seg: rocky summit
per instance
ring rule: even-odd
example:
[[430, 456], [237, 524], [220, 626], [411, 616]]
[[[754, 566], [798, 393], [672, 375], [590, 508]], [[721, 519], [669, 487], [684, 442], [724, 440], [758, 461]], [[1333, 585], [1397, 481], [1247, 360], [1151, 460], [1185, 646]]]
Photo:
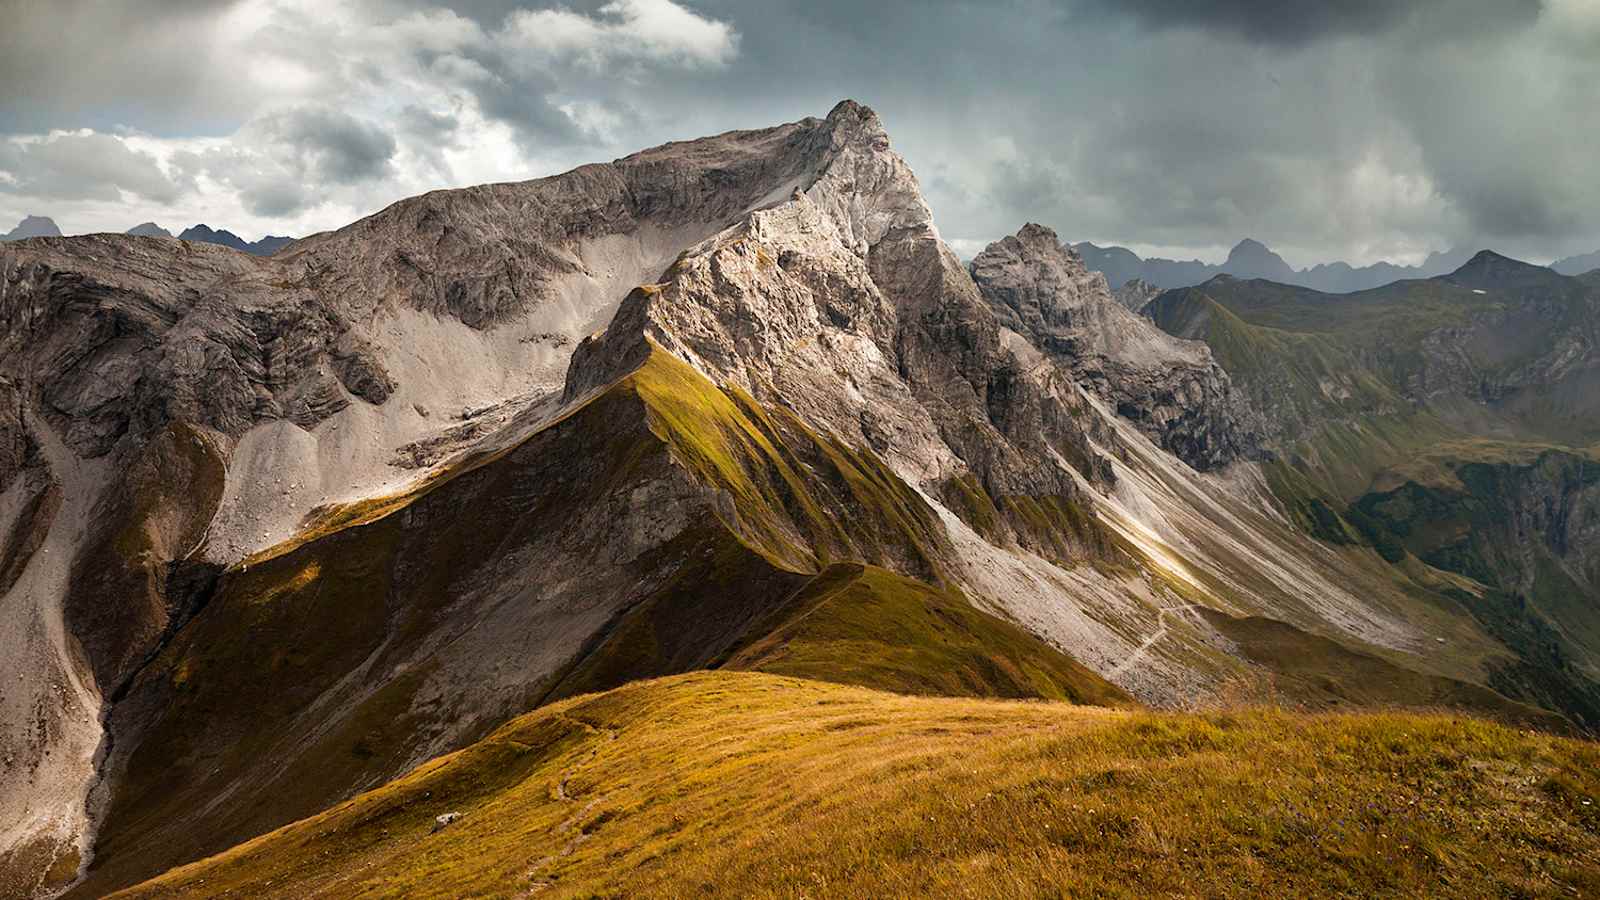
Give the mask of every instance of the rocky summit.
[[[991, 717], [1031, 768], [1069, 731], [1143, 761], [1271, 739], [1282, 754], [1246, 780], [1275, 777], [1306, 760], [1285, 719], [1164, 718], [1157, 710], [1271, 702], [1303, 710], [1428, 707], [1560, 735], [1600, 728], [1600, 454], [1595, 453], [1600, 287], [1490, 254], [1449, 275], [1346, 296], [1233, 277], [1166, 293], [1110, 287], [1046, 226], [1028, 223], [963, 264], [942, 239], [918, 182], [873, 110], [846, 100], [824, 117], [667, 145], [549, 178], [428, 193], [265, 255], [143, 234], [37, 237], [0, 248], [0, 895], [140, 895], [307, 895], [471, 893], [594, 889], [590, 853], [629, 858], [626, 882], [665, 895], [709, 878], [655, 845], [692, 826], [624, 773], [666, 773], [700, 811], [749, 806], [757, 780], [734, 760], [779, 760], [785, 790], [806, 797], [821, 753], [906, 767], [874, 723], [894, 720], [950, 756]], [[1314, 721], [1318, 771], [1337, 773], [1380, 742], [1416, 788], [1537, 759], [1544, 850], [1579, 840], [1582, 743], [1437, 718]], [[1136, 794], [1172, 769], [1106, 762], [1071, 784]], [[1489, 791], [1480, 821], [1513, 828], [1523, 801]], [[1071, 717], [991, 701], [1026, 697], [1107, 708]], [[1084, 826], [1127, 838], [1147, 826], [1120, 819]], [[1226, 795], [1219, 773], [1198, 766], [1192, 784]], [[1385, 791], [1363, 780], [1328, 803]], [[1436, 757], [1408, 742], [1434, 734]]]

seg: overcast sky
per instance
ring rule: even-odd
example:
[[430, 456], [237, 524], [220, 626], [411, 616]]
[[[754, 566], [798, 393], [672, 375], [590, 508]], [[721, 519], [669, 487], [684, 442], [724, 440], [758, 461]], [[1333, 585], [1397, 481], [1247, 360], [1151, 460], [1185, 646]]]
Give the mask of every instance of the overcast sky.
[[341, 225], [425, 189], [542, 176], [670, 140], [821, 115], [844, 96], [873, 105], [921, 179], [944, 236], [966, 254], [1032, 219], [1053, 226], [1065, 239], [1120, 243], [1144, 252], [1218, 259], [1239, 237], [1258, 237], [1298, 265], [1329, 259], [1409, 261], [1452, 245], [1490, 246], [1537, 261], [1600, 248], [1600, 0], [1327, 0], [1317, 4], [1246, 0], [576, 0], [558, 5], [527, 0], [0, 0], [0, 232], [29, 212], [53, 216], [67, 233], [123, 229], [150, 219], [175, 231], [200, 221], [254, 238], [269, 233], [300, 235]]

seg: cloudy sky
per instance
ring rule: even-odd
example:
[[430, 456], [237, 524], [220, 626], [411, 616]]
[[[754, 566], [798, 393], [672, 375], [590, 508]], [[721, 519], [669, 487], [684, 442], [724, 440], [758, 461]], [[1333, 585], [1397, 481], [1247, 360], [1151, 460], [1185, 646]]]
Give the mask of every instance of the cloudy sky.
[[1472, 244], [1540, 260], [1600, 248], [1600, 0], [1326, 0], [1315, 5], [1248, 0], [568, 0], [0, 0], [0, 232], [27, 212], [53, 216], [67, 233], [123, 229], [151, 219], [175, 231], [200, 221], [253, 237], [335, 228], [397, 199], [434, 188], [537, 177], [669, 140], [820, 115], [847, 95], [875, 107], [922, 180], [945, 237], [966, 253], [1032, 219], [1054, 226], [1066, 239], [1121, 243], [1142, 251], [1217, 259], [1241, 236], [1259, 237], [1299, 265], [1328, 259], [1416, 261], [1430, 250]]

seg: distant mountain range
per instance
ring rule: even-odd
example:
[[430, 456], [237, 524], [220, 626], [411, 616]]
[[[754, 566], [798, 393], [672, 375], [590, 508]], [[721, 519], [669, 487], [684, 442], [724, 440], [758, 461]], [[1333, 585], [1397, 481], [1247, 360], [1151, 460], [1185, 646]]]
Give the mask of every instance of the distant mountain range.
[[[199, 224], [185, 230], [176, 237], [181, 240], [210, 243], [228, 247], [257, 256], [268, 256], [295, 241], [292, 237], [268, 235], [255, 242], [248, 242], [228, 230], [215, 230], [204, 224]], [[60, 237], [64, 234], [50, 217], [28, 215], [16, 228], [0, 237], [0, 241], [18, 240], [36, 237]], [[146, 222], [129, 229], [126, 234], [134, 236], [173, 238], [173, 233], [153, 222]]]
[[268, 235], [255, 242], [248, 242], [227, 230], [214, 230], [203, 224], [198, 224], [177, 235], [180, 240], [203, 242], [225, 246], [258, 256], [268, 256], [292, 242], [293, 237]]
[[1553, 263], [1548, 267], [1563, 275], [1575, 276], [1584, 274], [1600, 269], [1600, 249], [1592, 253], [1564, 258]]
[[1219, 274], [1248, 279], [1262, 279], [1311, 288], [1328, 293], [1343, 293], [1374, 288], [1402, 279], [1437, 277], [1452, 272], [1470, 259], [1472, 250], [1458, 250], [1431, 254], [1420, 266], [1402, 266], [1384, 262], [1358, 268], [1344, 262], [1326, 263], [1298, 271], [1258, 240], [1246, 239], [1235, 246], [1222, 264], [1213, 265], [1197, 260], [1180, 261], [1160, 258], [1144, 259], [1129, 249], [1118, 246], [1101, 247], [1087, 241], [1072, 245], [1090, 269], [1103, 273], [1114, 290], [1136, 278], [1162, 290], [1201, 284]]
[[[1451, 273], [1471, 259], [1473, 251], [1460, 249], [1433, 253], [1419, 266], [1404, 266], [1383, 262], [1359, 268], [1342, 261], [1296, 270], [1262, 242], [1248, 238], [1239, 242], [1220, 265], [1207, 264], [1197, 259], [1184, 261], [1161, 258], [1143, 258], [1128, 248], [1082, 242], [1071, 245], [1090, 270], [1103, 273], [1112, 289], [1135, 309], [1159, 291], [1201, 284], [1220, 274], [1247, 279], [1264, 279], [1332, 293], [1346, 293], [1379, 287], [1402, 279], [1431, 278]], [[198, 224], [176, 235], [181, 240], [218, 244], [258, 256], [271, 255], [294, 241], [293, 237], [269, 235], [251, 243], [230, 231]], [[0, 241], [63, 235], [51, 217], [28, 215], [14, 229], [0, 237]], [[1561, 274], [1574, 276], [1600, 269], [1600, 249], [1592, 253], [1568, 257], [1550, 264], [1549, 268]], [[171, 238], [172, 233], [153, 222], [145, 222], [126, 231], [128, 235]], [[1131, 293], [1120, 290], [1131, 281], [1142, 282]]]

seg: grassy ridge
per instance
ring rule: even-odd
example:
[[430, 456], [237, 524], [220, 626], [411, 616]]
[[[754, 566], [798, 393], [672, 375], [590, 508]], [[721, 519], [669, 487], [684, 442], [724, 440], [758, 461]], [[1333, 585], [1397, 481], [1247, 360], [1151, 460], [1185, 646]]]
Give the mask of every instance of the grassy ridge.
[[[1575, 896], [1600, 892], [1600, 747], [1461, 718], [1402, 714], [1311, 715], [1245, 710], [1199, 715], [1106, 710], [1041, 703], [915, 698], [758, 674], [700, 673], [579, 697], [516, 719], [483, 741], [340, 806], [134, 888], [121, 896], [469, 897], [672, 896], [707, 893], [758, 896], [1318, 895]], [[434, 832], [434, 816], [460, 812], [460, 820]]]
[[1079, 663], [1015, 625], [975, 608], [962, 596], [880, 569], [842, 563], [823, 573], [777, 612], [782, 621], [725, 663], [726, 667], [865, 686], [911, 694], [1050, 699], [1102, 705], [1132, 704], [1128, 695]]
[[653, 347], [645, 363], [620, 383], [618, 389], [636, 392], [648, 411], [652, 431], [672, 448], [675, 458], [704, 484], [727, 497], [725, 521], [744, 543], [780, 567], [815, 572], [840, 559], [889, 565], [921, 575], [936, 575], [944, 532], [931, 508], [878, 458], [813, 431], [788, 409], [766, 407], [736, 388], [721, 389], [702, 373], [671, 354]]

